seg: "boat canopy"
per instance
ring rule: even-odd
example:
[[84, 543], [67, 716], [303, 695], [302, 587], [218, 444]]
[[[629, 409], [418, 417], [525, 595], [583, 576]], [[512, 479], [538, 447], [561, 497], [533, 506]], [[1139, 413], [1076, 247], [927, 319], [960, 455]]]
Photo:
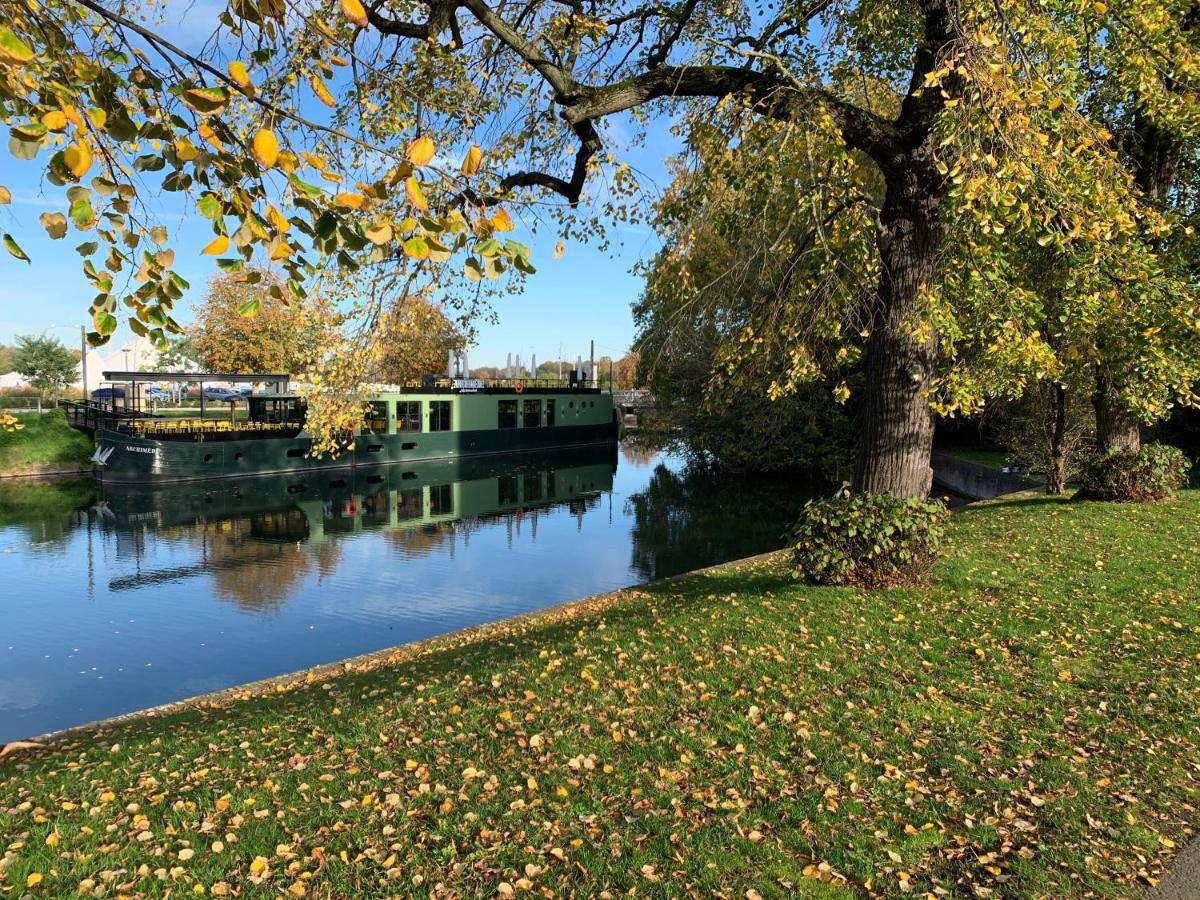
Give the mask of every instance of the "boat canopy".
[[101, 373], [106, 381], [116, 384], [142, 384], [166, 382], [197, 384], [203, 385], [207, 383], [237, 383], [266, 384], [274, 386], [273, 394], [285, 392], [291, 376], [286, 373], [227, 373], [205, 372], [154, 372], [106, 371]]

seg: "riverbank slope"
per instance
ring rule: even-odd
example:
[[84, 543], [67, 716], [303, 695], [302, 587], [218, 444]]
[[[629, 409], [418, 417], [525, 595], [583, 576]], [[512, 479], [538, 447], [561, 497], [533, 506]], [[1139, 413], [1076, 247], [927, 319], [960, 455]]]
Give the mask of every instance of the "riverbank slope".
[[89, 460], [94, 448], [91, 439], [86, 435], [71, 428], [62, 409], [57, 409], [46, 413], [19, 413], [14, 416], [24, 427], [12, 432], [0, 430], [0, 476], [62, 474], [90, 471]]
[[954, 514], [951, 552], [927, 590], [874, 592], [808, 588], [792, 581], [778, 556], [627, 591], [398, 652], [395, 661], [274, 693], [122, 724], [0, 762], [0, 886], [49, 897], [93, 889], [130, 893], [381, 896], [414, 893], [472, 895], [721, 892], [728, 896], [846, 896], [940, 889], [963, 896], [980, 887], [1008, 896], [1136, 895], [1156, 878], [1194, 828], [1200, 772], [1200, 492], [1178, 502], [1141, 508], [1018, 497], [967, 508]]

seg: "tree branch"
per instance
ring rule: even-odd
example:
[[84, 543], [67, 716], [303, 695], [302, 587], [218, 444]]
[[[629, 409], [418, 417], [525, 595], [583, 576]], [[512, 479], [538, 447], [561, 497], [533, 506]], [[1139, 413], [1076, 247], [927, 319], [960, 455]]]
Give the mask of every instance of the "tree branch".
[[563, 116], [571, 123], [598, 118], [635, 107], [661, 97], [721, 97], [742, 95], [759, 114], [784, 121], [795, 121], [814, 106], [823, 106], [835, 119], [848, 146], [863, 151], [878, 161], [885, 160], [892, 152], [897, 133], [893, 124], [882, 117], [845, 100], [822, 88], [798, 88], [780, 75], [741, 67], [709, 65], [705, 66], [666, 66], [628, 78], [609, 86], [579, 88], [580, 98], [566, 105]]

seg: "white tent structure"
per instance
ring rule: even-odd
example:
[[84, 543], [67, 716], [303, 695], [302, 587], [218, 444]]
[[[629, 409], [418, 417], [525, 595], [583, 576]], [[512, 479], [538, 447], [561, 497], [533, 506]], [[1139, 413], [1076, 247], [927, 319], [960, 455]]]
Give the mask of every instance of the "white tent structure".
[[[103, 347], [88, 350], [86, 357], [86, 368], [87, 384], [83, 384], [85, 397], [103, 381], [102, 371], [131, 371], [156, 370], [159, 352], [148, 338], [134, 335], [122, 344], [110, 344]], [[78, 383], [83, 383], [82, 373]]]

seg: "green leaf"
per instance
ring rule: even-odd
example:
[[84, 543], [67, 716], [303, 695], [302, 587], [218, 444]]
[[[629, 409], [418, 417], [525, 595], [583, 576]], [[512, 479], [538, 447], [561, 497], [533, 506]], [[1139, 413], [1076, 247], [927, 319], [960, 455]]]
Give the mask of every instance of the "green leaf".
[[238, 306], [237, 312], [244, 317], [251, 317], [255, 316], [259, 313], [261, 306], [261, 298], [255, 297]]
[[221, 201], [217, 195], [210, 193], [206, 193], [200, 197], [196, 204], [197, 212], [204, 217], [211, 220], [215, 220], [221, 215], [222, 209]]
[[82, 198], [71, 203], [69, 210], [70, 216], [72, 221], [78, 228], [83, 229], [91, 227], [95, 220], [95, 214], [89, 199]]
[[5, 233], [2, 238], [2, 242], [5, 248], [11, 255], [20, 260], [30, 262], [29, 258], [17, 243], [10, 234]]
[[118, 322], [117, 318], [111, 313], [107, 312], [99, 312], [94, 317], [94, 324], [99, 334], [106, 337], [112, 334], [116, 329]]
[[39, 122], [32, 122], [12, 127], [10, 130], [11, 135], [18, 140], [25, 142], [30, 142], [39, 143], [48, 132], [47, 126]]
[[182, 91], [181, 96], [184, 103], [195, 111], [205, 114], [211, 114], [219, 112], [230, 102], [230, 91], [220, 87], [208, 87], [206, 88], [190, 88]]
[[0, 63], [11, 65], [21, 65], [30, 61], [34, 58], [35, 54], [8, 26], [0, 25]]

